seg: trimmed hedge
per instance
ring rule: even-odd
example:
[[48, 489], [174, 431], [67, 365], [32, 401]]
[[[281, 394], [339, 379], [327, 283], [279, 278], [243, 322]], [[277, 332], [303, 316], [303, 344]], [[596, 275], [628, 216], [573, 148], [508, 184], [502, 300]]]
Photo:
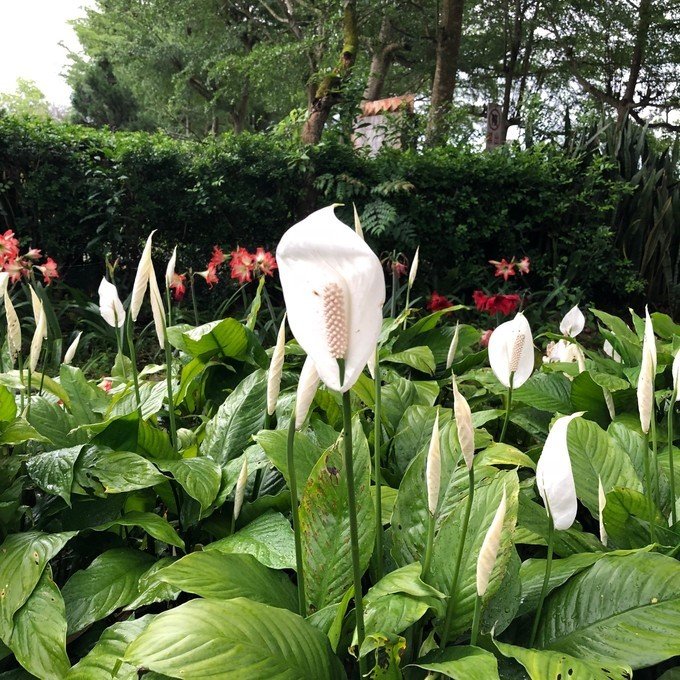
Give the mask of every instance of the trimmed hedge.
[[351, 224], [351, 202], [357, 205], [370, 240], [378, 252], [394, 250], [410, 253], [420, 243], [424, 275], [420, 280], [449, 293], [465, 293], [491, 282], [487, 260], [529, 255], [533, 265], [531, 284], [534, 289], [563, 284], [580, 287], [584, 298], [610, 308], [636, 287], [636, 279], [615, 249], [609, 223], [623, 187], [609, 178], [610, 170], [602, 159], [585, 162], [547, 146], [524, 151], [509, 147], [490, 154], [446, 148], [418, 152], [390, 150], [373, 159], [358, 155], [347, 147], [323, 144], [313, 148], [297, 149], [264, 135], [228, 135], [202, 142], [180, 141], [161, 134], [122, 133], [0, 116], [0, 221], [30, 243], [45, 250], [61, 263], [68, 283], [88, 287], [97, 285], [105, 253], [120, 257], [123, 264], [136, 262], [142, 241], [151, 229], [157, 229], [156, 243], [163, 248], [179, 243], [182, 267], [204, 268], [214, 243], [229, 249], [237, 245], [274, 247], [283, 230], [310, 211], [334, 201], [345, 203], [339, 214]]

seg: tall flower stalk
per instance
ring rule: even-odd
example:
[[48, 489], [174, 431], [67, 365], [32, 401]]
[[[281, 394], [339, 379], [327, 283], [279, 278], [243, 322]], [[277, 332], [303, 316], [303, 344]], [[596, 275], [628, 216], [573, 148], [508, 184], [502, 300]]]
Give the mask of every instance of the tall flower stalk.
[[671, 398], [668, 409], [667, 422], [667, 432], [669, 463], [670, 467], [669, 476], [671, 499], [671, 516], [673, 526], [677, 523], [674, 462], [674, 420], [675, 404], [680, 398], [680, 349], [675, 356], [672, 366], [672, 374], [673, 386]]
[[382, 513], [382, 475], [381, 471], [382, 413], [382, 384], [379, 351], [379, 345], [376, 346], [373, 370], [375, 395], [374, 408], [374, 456], [373, 460], [375, 488], [375, 511], [376, 531], [374, 565], [375, 574], [378, 581], [383, 577], [383, 536]]
[[426, 580], [429, 572], [433, 548], [436, 518], [439, 499], [441, 480], [441, 460], [439, 418], [439, 410], [437, 410], [431, 436], [426, 463], [426, 478], [428, 509], [428, 527], [422, 573], [422, 579]]

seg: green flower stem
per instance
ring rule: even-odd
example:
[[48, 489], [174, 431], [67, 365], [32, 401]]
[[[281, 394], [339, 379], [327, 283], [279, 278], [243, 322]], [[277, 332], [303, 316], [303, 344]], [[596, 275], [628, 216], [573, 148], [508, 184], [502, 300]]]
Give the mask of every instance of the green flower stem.
[[[263, 285], [262, 293], [270, 315], [273, 325], [274, 333], [276, 333], [276, 328], [277, 324], [275, 311], [269, 295], [265, 285]], [[264, 282], [264, 274], [262, 279]]]
[[506, 411], [504, 420], [503, 425], [498, 443], [502, 443], [504, 440], [509, 420], [512, 403], [513, 390], [514, 376], [514, 372], [510, 372], [510, 376], [506, 402]]
[[307, 610], [302, 553], [301, 534], [299, 516], [297, 483], [295, 467], [294, 445], [295, 431], [295, 412], [292, 412], [288, 429], [287, 446], [287, 462], [289, 481], [289, 485], [291, 496], [291, 512], [292, 516], [295, 541], [296, 564], [299, 612], [302, 617], [306, 616]]
[[421, 579], [426, 582], [430, 567], [434, 540], [436, 516], [428, 511], [428, 527], [425, 552], [422, 569]]
[[[350, 525], [350, 538], [353, 569], [354, 593], [360, 677], [364, 677], [366, 673], [366, 660], [359, 654], [365, 637], [365, 631], [362, 588], [361, 580], [362, 576], [360, 561], [355, 485], [353, 463], [351, 414], [350, 394], [348, 390], [342, 393], [343, 409], [344, 455], [343, 463], [347, 478], [348, 505]], [[340, 379], [341, 384], [344, 383], [345, 369], [344, 360], [339, 359]]]
[[123, 350], [122, 335], [124, 331], [123, 329], [119, 329], [118, 321], [118, 317], [114, 309], [114, 323], [115, 321], [114, 331], [116, 339], [117, 349], [117, 357], [115, 358], [121, 357], [121, 366], [123, 373], [124, 380], [128, 381], [125, 367], [125, 363], [123, 359]]
[[668, 411], [668, 423], [667, 427], [668, 449], [669, 463], [670, 467], [669, 476], [671, 499], [672, 503], [671, 508], [671, 521], [674, 526], [677, 522], [676, 500], [675, 487], [675, 481], [673, 457], [673, 440], [674, 442], [673, 429], [674, 412], [677, 395], [676, 389], [674, 389], [672, 395]]
[[652, 481], [649, 457], [649, 434], [647, 433], [644, 437], [643, 456], [645, 480], [645, 487], [646, 495], [649, 507], [649, 524], [650, 542], [655, 543], [655, 525], [654, 510], [655, 506], [652, 491]]
[[27, 396], [26, 415], [26, 419], [30, 421], [31, 398], [32, 384], [32, 371], [30, 365], [30, 360], [27, 370], [27, 390], [26, 388]]
[[137, 409], [139, 413], [140, 419], [142, 418], [141, 401], [138, 372], [137, 367], [136, 354], [133, 335], [133, 321], [131, 315], [128, 313], [125, 327], [131, 363], [133, 382], [137, 405]]
[[652, 448], [652, 474], [654, 482], [655, 502], [660, 503], [659, 473], [658, 460], [658, 450], [655, 414], [653, 410], [650, 424], [650, 428]]
[[[403, 329], [406, 329], [408, 316], [408, 312], [410, 305], [410, 297], [411, 285], [407, 283], [405, 310], [407, 314], [404, 319], [403, 325]], [[394, 271], [393, 274], [393, 278], [395, 274], [395, 272]]]
[[536, 611], [531, 634], [529, 643], [529, 647], [533, 647], [544, 602], [547, 592], [550, 577], [553, 553], [554, 533], [554, 524], [552, 516], [548, 508], [548, 530], [547, 553], [546, 567], [541, 591], [538, 604]]
[[481, 603], [482, 599], [480, 595], [476, 595], [475, 599], [473, 619], [471, 636], [470, 641], [470, 645], [475, 646], [476, 645], [480, 627], [481, 613]]
[[396, 299], [398, 283], [398, 277], [396, 272], [393, 268], [392, 275], [391, 298], [391, 305], [390, 312], [391, 318], [396, 318]]
[[266, 406], [265, 407], [264, 420], [263, 425], [263, 429], [265, 430], [269, 430], [271, 426], [271, 417]]
[[[172, 383], [172, 350], [165, 331], [164, 344], [166, 363], [166, 373], [167, 393], [169, 421], [171, 442], [175, 452], [178, 452], [178, 444], [173, 390]], [[141, 412], [141, 404], [140, 409]]]
[[376, 578], [379, 582], [383, 575], [383, 537], [382, 514], [382, 497], [381, 454], [381, 375], [379, 357], [379, 346], [377, 346], [375, 357], [375, 377], [374, 381], [375, 389], [374, 418], [374, 458], [375, 502], [376, 528], [376, 537], [374, 561], [374, 567]]
[[20, 412], [23, 413], [24, 409], [24, 400], [23, 377], [23, 361], [22, 356], [20, 351], [18, 357], [18, 363], [20, 383], [23, 385], [19, 391], [20, 397]]
[[171, 297], [170, 288], [166, 286], [165, 293], [167, 309], [166, 318], [166, 328], [172, 326], [172, 304]]
[[196, 301], [194, 279], [194, 274], [192, 270], [189, 273], [190, 291], [194, 316], [195, 326], [198, 326], [199, 324], [198, 310]]
[[454, 569], [446, 612], [445, 622], [440, 642], [440, 647], [444, 648], [446, 646], [455, 608], [454, 604], [455, 600], [455, 594], [458, 587], [462, 557], [464, 549], [469, 521], [474, 495], [474, 467], [469, 468], [469, 483], [468, 498], [461, 528], [461, 539], [458, 548]]
[[42, 354], [41, 371], [40, 375], [41, 375], [40, 383], [39, 387], [38, 396], [41, 396], [42, 394], [44, 384], [45, 374], [47, 370], [48, 356], [49, 348], [46, 342], [42, 350]]

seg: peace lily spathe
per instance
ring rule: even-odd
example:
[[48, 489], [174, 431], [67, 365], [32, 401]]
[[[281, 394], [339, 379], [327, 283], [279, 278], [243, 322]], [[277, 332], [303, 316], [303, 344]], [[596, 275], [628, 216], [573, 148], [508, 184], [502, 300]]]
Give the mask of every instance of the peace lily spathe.
[[308, 356], [305, 361], [301, 370], [296, 396], [295, 409], [295, 429], [300, 429], [304, 423], [310, 406], [317, 391], [320, 379], [313, 360]]
[[440, 486], [441, 482], [441, 463], [440, 442], [439, 419], [439, 410], [437, 410], [433, 426], [426, 463], [426, 480], [428, 503], [428, 509], [431, 515], [435, 515], [439, 499]]
[[454, 412], [460, 448], [468, 470], [472, 469], [475, 446], [474, 441], [474, 429], [470, 407], [467, 401], [458, 389], [455, 377], [452, 375], [452, 386], [454, 398]]
[[78, 347], [82, 334], [81, 330], [77, 335], [75, 339], [68, 348], [64, 356], [63, 363], [66, 365], [70, 365], [74, 357]]
[[574, 338], [582, 332], [585, 325], [585, 317], [576, 304], [565, 316], [564, 316], [560, 324], [560, 330], [563, 335]]
[[[284, 234], [277, 248], [276, 255], [290, 328], [297, 341], [311, 358], [322, 381], [331, 389], [342, 392], [348, 391], [356, 381], [374, 352], [381, 329], [382, 309], [385, 299], [385, 283], [379, 259], [357, 233], [334, 216], [334, 206], [329, 206], [314, 213], [292, 227]], [[345, 364], [344, 381], [340, 381], [338, 359], [343, 359]]]
[[246, 488], [248, 477], [248, 471], [247, 458], [244, 456], [243, 462], [235, 488], [235, 495], [233, 513], [234, 520], [238, 518], [244, 501]]
[[510, 376], [513, 375], [512, 388], [517, 388], [526, 382], [533, 372], [534, 363], [533, 340], [529, 323], [520, 311], [513, 319], [502, 324], [496, 328], [489, 339], [488, 352], [490, 365], [499, 382], [507, 388], [510, 388]]
[[603, 349], [604, 353], [618, 363], [622, 363], [622, 358], [614, 349], [610, 341], [606, 339], [603, 344]]
[[459, 324], [457, 321], [451, 343], [450, 344], [446, 360], [446, 368], [447, 370], [451, 368], [457, 349], [459, 341], [459, 331], [460, 329]]
[[7, 327], [7, 339], [9, 352], [12, 363], [17, 359], [21, 351], [22, 340], [21, 325], [17, 314], [5, 287], [3, 295]]
[[152, 311], [152, 316], [156, 333], [160, 348], [164, 350], [166, 333], [165, 320], [165, 312], [162, 298], [156, 277], [155, 270], [152, 263], [150, 269], [148, 283], [151, 307]]
[[575, 486], [567, 444], [567, 438], [568, 426], [572, 420], [583, 415], [582, 411], [559, 418], [553, 425], [544, 444], [536, 469], [536, 481], [539, 492], [547, 509], [552, 516], [555, 529], [564, 530], [571, 528], [576, 516], [577, 504]]
[[100, 313], [103, 319], [111, 326], [120, 328], [125, 324], [125, 311], [119, 297], [115, 285], [103, 278], [98, 289]]
[[640, 421], [642, 430], [645, 434], [649, 432], [654, 408], [654, 386], [657, 362], [656, 347], [652, 322], [646, 307], [645, 309], [645, 322], [642, 351], [642, 359], [637, 387], [637, 398]]
[[672, 365], [672, 374], [673, 392], [675, 396], [675, 402], [680, 401], [680, 348], [674, 358]]
[[477, 594], [481, 597], [486, 593], [492, 572], [495, 565], [502, 537], [502, 532], [506, 511], [506, 491], [504, 487], [501, 500], [482, 544], [478, 558], [476, 568], [476, 582]]
[[415, 280], [417, 274], [419, 263], [419, 245], [415, 252], [409, 273], [408, 282], [408, 287], [411, 288]]
[[7, 292], [9, 281], [9, 274], [6, 272], [0, 272], [0, 297], [4, 297], [5, 293]]
[[285, 326], [286, 320], [285, 314], [278, 332], [276, 344], [272, 356], [268, 373], [267, 390], [267, 411], [270, 416], [275, 413], [278, 398], [280, 390], [281, 379], [285, 356]]
[[30, 348], [29, 362], [30, 370], [34, 372], [37, 366], [44, 339], [47, 333], [47, 321], [43, 303], [40, 301], [37, 313], [35, 329]]
[[[43, 303], [40, 298], [34, 290], [33, 286], [29, 286], [29, 291], [30, 291], [32, 311], [34, 319], [37, 323], [40, 315]], [[47, 325], [45, 325], [44, 334], [44, 339], [48, 338], [47, 337]]]
[[175, 246], [166, 268], [165, 278], [165, 282], [166, 290], [169, 290], [172, 283], [174, 277], [176, 264], [177, 254], [177, 246]]
[[155, 231], [152, 231], [148, 237], [139, 262], [135, 276], [129, 310], [132, 320], [136, 321], [142, 305], [147, 288], [149, 283], [153, 268], [151, 254], [152, 242], [152, 238]]
[[601, 543], [606, 546], [608, 539], [603, 519], [603, 515], [606, 504], [606, 496], [601, 479], [598, 475], [598, 515], [600, 539]]

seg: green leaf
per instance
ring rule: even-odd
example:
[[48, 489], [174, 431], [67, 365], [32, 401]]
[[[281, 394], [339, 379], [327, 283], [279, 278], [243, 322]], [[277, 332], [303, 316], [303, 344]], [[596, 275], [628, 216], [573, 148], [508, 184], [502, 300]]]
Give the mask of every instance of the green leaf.
[[194, 600], [157, 616], [148, 627], [127, 650], [125, 660], [138, 667], [143, 667], [178, 678], [221, 678], [225, 680], [266, 677], [270, 680], [288, 680], [294, 678], [322, 678], [326, 680], [336, 680], [345, 677], [337, 658], [333, 655], [327, 637], [296, 614], [241, 598], [226, 601]]
[[101, 414], [106, 410], [109, 400], [105, 392], [95, 387], [89, 383], [80, 369], [73, 366], [62, 364], [60, 368], [60, 383], [69, 396], [69, 410], [76, 419], [79, 425], [98, 422], [102, 420]]
[[484, 632], [491, 631], [496, 635], [500, 635], [510, 624], [516, 616], [523, 598], [523, 584], [520, 577], [521, 560], [516, 550], [512, 550], [506, 571], [498, 591], [487, 603], [482, 616], [480, 630]]
[[[139, 390], [142, 420], [146, 420], [160, 411], [167, 396], [167, 386], [165, 381], [153, 382], [155, 383], [146, 382], [142, 383]], [[137, 413], [139, 407], [134, 390], [129, 390], [114, 398], [105, 414], [107, 421], [118, 417]]]
[[205, 598], [227, 600], [239, 597], [246, 597], [252, 600], [293, 611], [298, 609], [296, 590], [286, 575], [266, 567], [249, 554], [227, 554], [216, 551], [191, 553], [159, 572], [158, 579], [186, 592], [193, 593]]
[[560, 413], [567, 415], [572, 413], [573, 409], [570, 401], [571, 381], [561, 373], [552, 373], [536, 372], [519, 388], [513, 392], [514, 400], [524, 403], [539, 410]]
[[242, 324], [232, 317], [222, 320], [217, 320], [192, 329], [182, 333], [182, 347], [170, 338], [174, 345], [194, 357], [206, 360], [217, 354], [227, 357], [242, 358], [248, 348], [248, 337]]
[[296, 565], [295, 554], [294, 534], [289, 522], [282, 514], [274, 512], [267, 512], [233, 534], [206, 546], [205, 551], [215, 550], [224, 553], [250, 554], [265, 566], [275, 569], [295, 569]]
[[121, 517], [114, 520], [98, 526], [92, 527], [94, 530], [103, 531], [115, 526], [140, 527], [153, 538], [184, 550], [185, 546], [184, 542], [167, 520], [156, 514], [150, 512], [130, 511]]
[[[300, 505], [300, 527], [302, 536], [303, 556], [308, 606], [316, 610], [339, 601], [352, 582], [352, 564], [345, 466], [343, 460], [343, 440], [341, 439], [323, 454], [312, 471], [303, 492]], [[367, 567], [373, 549], [375, 528], [374, 511], [370, 489], [370, 458], [368, 444], [364, 435], [359, 418], [355, 416], [352, 425], [353, 465], [356, 495], [361, 572]]]
[[207, 510], [216, 498], [220, 489], [221, 479], [221, 468], [216, 462], [209, 458], [196, 457], [187, 459], [171, 460], [154, 460], [155, 465], [165, 472], [169, 472], [189, 495], [200, 503], [202, 510]]
[[7, 422], [15, 419], [17, 411], [17, 405], [13, 393], [8, 388], [3, 385], [0, 385], [0, 421], [4, 421]]
[[[499, 678], [497, 661], [493, 654], [483, 649], [473, 646], [457, 646], [435, 650], [410, 665], [457, 680], [494, 680]], [[546, 680], [547, 676], [542, 680]]]
[[50, 534], [34, 531], [9, 535], [0, 546], [0, 615], [0, 639], [8, 645], [13, 629], [13, 616], [27, 601], [36, 587], [48, 562], [53, 558], [77, 532], [67, 532]]
[[[395, 431], [402, 416], [408, 407], [414, 404], [422, 404], [423, 402], [419, 397], [418, 392], [414, 383], [404, 378], [398, 377], [382, 387], [381, 397], [382, 395], [382, 421], [391, 434]], [[423, 405], [431, 405], [428, 402]]]
[[403, 364], [413, 368], [418, 371], [432, 375], [434, 374], [436, 367], [435, 359], [431, 349], [426, 346], [418, 346], [394, 353], [380, 359], [385, 362]]
[[215, 416], [206, 426], [205, 437], [202, 446], [202, 455], [210, 457], [221, 465], [240, 455], [249, 444], [251, 436], [257, 433], [263, 426], [265, 409], [267, 380], [265, 370], [256, 370], [239, 384], [220, 407]]
[[635, 669], [653, 665], [680, 653], [680, 638], [667, 632], [680, 628], [680, 565], [676, 560], [660, 554], [639, 552], [623, 556], [606, 555], [588, 570], [571, 579], [546, 600], [537, 636], [537, 647], [563, 652], [575, 656], [617, 663]]
[[[649, 544], [650, 540], [649, 519], [653, 518], [657, 528], [657, 533], [662, 532], [658, 539], [664, 543], [664, 536], [663, 529], [667, 524], [666, 520], [655, 505], [651, 505], [647, 497], [639, 491], [625, 488], [615, 488], [607, 493], [603, 518], [608, 538], [608, 543], [620, 549], [640, 548]], [[671, 538], [670, 543], [677, 542]]]
[[[453, 598], [455, 615], [451, 632], [453, 636], [466, 630], [471, 625], [476, 593], [476, 563], [481, 547], [499, 504], [504, 488], [508, 497], [500, 547], [483, 602], [488, 602], [498, 590], [504, 577], [507, 566], [513, 551], [512, 535], [517, 519], [517, 507], [519, 488], [517, 472], [500, 472], [494, 477], [475, 487], [474, 495], [466, 535], [462, 535], [462, 524], [468, 498], [461, 500], [442, 522], [440, 529], [434, 540], [430, 581], [438, 589]], [[460, 567], [458, 586], [455, 592], [451, 592], [455, 558], [462, 541], [464, 545]]]
[[501, 443], [495, 443], [485, 449], [475, 456], [475, 465], [505, 465], [529, 468], [535, 470], [536, 464], [529, 456], [518, 449], [507, 444]]
[[163, 569], [176, 561], [176, 557], [164, 557], [156, 562], [139, 578], [138, 585], [138, 593], [133, 601], [126, 605], [129, 610], [134, 610], [138, 608], [159, 602], [166, 602], [176, 600], [182, 591], [163, 581], [159, 580], [158, 575]]
[[104, 493], [120, 493], [149, 487], [167, 482], [167, 478], [151, 463], [137, 454], [126, 451], [117, 451], [101, 446], [94, 446], [85, 450], [78, 459], [75, 466], [75, 479], [79, 486], [100, 490]]
[[140, 578], [150, 567], [154, 561], [150, 555], [137, 550], [121, 548], [109, 550], [99, 555], [87, 569], [78, 571], [71, 576], [62, 589], [62, 594], [65, 601], [69, 635], [79, 632], [92, 623], [104, 618], [116, 610], [129, 604], [138, 594], [138, 583]]
[[525, 668], [532, 680], [546, 680], [550, 678], [562, 678], [566, 680], [570, 678], [588, 680], [611, 680], [616, 677], [625, 680], [630, 679], [632, 675], [629, 667], [609, 664], [605, 669], [600, 663], [571, 656], [565, 653], [532, 649], [527, 649], [500, 642], [493, 641], [497, 648], [506, 657], [515, 659]]
[[32, 441], [49, 442], [50, 440], [38, 432], [34, 427], [21, 417], [9, 422], [0, 422], [0, 445], [16, 445], [28, 441]]
[[138, 676], [136, 667], [124, 661], [113, 676], [112, 672], [124, 655], [127, 648], [149, 625], [154, 618], [151, 614], [140, 618], [116, 623], [105, 630], [91, 651], [69, 670], [64, 680], [137, 680]]
[[567, 442], [576, 489], [577, 496], [590, 511], [595, 518], [599, 517], [598, 476], [601, 480], [605, 492], [615, 487], [626, 487], [642, 492], [642, 486], [629, 457], [596, 423], [578, 417], [568, 425]]
[[41, 435], [51, 441], [55, 448], [68, 448], [75, 445], [87, 443], [89, 438], [85, 431], [72, 431], [79, 425], [74, 417], [55, 402], [48, 401], [45, 397], [37, 397], [32, 400], [29, 422]]
[[606, 426], [610, 421], [609, 411], [607, 407], [602, 388], [597, 384], [593, 380], [588, 372], [582, 372], [572, 380], [571, 395], [572, 411], [584, 411], [588, 418], [594, 420], [602, 426]]
[[20, 664], [37, 678], [62, 678], [71, 665], [66, 652], [66, 636], [67, 628], [64, 604], [61, 593], [46, 569], [28, 599], [14, 616], [14, 628], [8, 644]]
[[71, 489], [74, 477], [74, 466], [83, 446], [78, 445], [73, 447], [51, 451], [34, 456], [26, 462], [26, 467], [30, 477], [41, 489], [48, 493], [60, 496], [67, 504], [71, 506]]

